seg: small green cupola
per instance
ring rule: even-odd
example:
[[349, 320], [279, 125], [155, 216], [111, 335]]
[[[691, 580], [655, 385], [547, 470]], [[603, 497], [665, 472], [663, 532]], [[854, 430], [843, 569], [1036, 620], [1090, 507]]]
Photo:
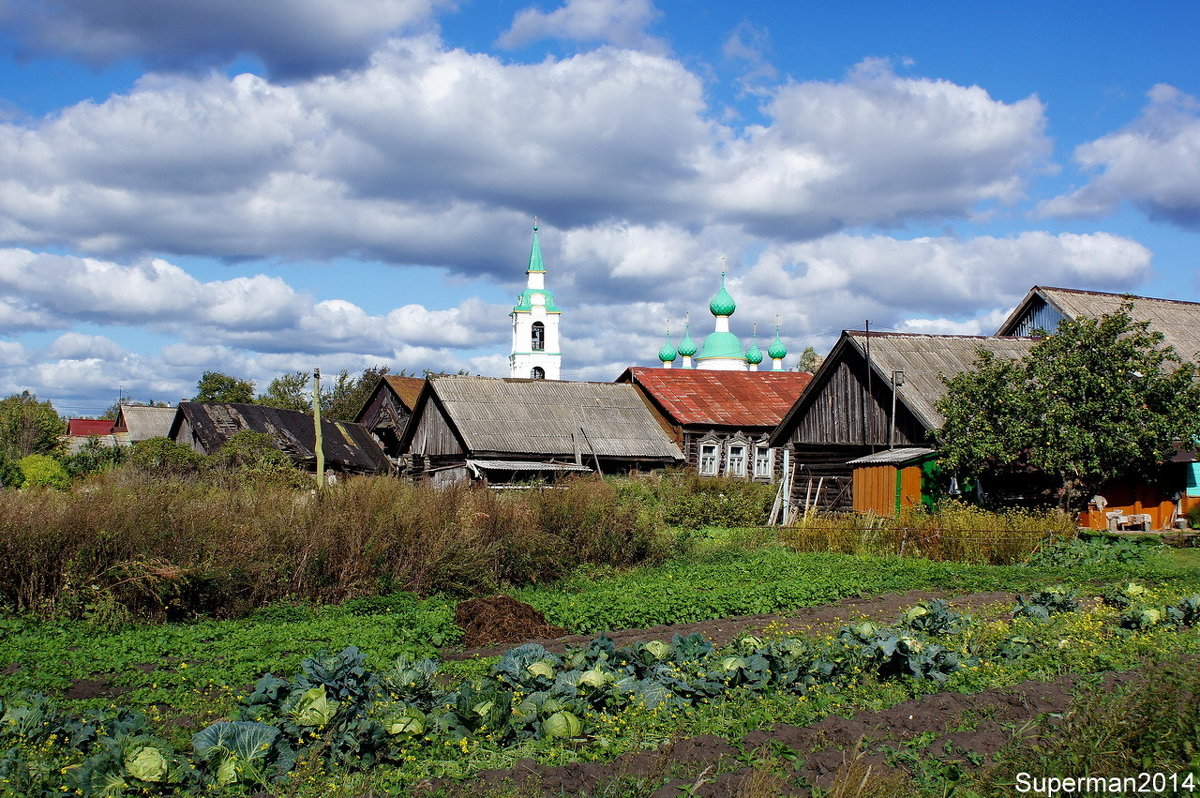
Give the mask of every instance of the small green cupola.
[[668, 327], [664, 344], [660, 349], [658, 353], [658, 359], [663, 363], [664, 367], [669, 367], [676, 359], [678, 354], [676, 349], [672, 344], [670, 338], [670, 332]]
[[727, 290], [725, 284], [725, 272], [721, 273], [721, 285], [718, 291], [711, 300], [709, 304], [710, 312], [715, 316], [730, 316], [736, 311], [736, 304], [734, 300]]
[[755, 367], [763, 361], [763, 353], [757, 343], [756, 324], [751, 347], [745, 352], [745, 361]]
[[777, 324], [776, 329], [776, 335], [767, 352], [768, 356], [773, 359], [782, 359], [786, 357], [788, 353], [787, 348], [780, 336], [779, 326]]
[[690, 335], [690, 323], [685, 325], [685, 336], [681, 341], [677, 350], [679, 355], [683, 357], [691, 357], [695, 356], [698, 350], [697, 345]]

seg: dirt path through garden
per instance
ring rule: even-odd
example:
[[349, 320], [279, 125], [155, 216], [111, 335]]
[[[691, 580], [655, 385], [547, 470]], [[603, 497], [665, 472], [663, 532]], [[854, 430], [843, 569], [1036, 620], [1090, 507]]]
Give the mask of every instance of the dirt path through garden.
[[[619, 647], [654, 640], [670, 641], [675, 633], [683, 636], [699, 633], [718, 647], [728, 644], [745, 635], [756, 635], [769, 628], [776, 634], [810, 634], [834, 631], [849, 622], [863, 619], [886, 622], [894, 620], [902, 611], [923, 600], [943, 598], [956, 610], [985, 616], [1000, 615], [999, 611], [988, 613], [985, 608], [989, 605], [1011, 604], [1015, 596], [1010, 592], [986, 592], [952, 596], [936, 591], [915, 590], [904, 593], [894, 593], [868, 598], [846, 598], [832, 604], [799, 609], [791, 613], [742, 616], [689, 623], [610, 631], [609, 635]], [[505, 644], [444, 653], [442, 659], [463, 659], [498, 656], [522, 642], [539, 643], [551, 651], [561, 653], [569, 646], [586, 646], [596, 635], [572, 635], [563, 637], [519, 640]]]

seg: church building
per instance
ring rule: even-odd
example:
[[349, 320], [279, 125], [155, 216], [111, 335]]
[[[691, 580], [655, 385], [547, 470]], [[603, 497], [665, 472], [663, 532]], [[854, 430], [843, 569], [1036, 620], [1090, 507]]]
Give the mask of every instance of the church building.
[[[690, 323], [685, 326], [685, 335], [677, 348], [671, 344], [669, 330], [665, 343], [657, 355], [664, 368], [672, 368], [676, 360], [680, 358], [683, 368], [728, 371], [758, 371], [765, 355], [758, 345], [756, 332], [751, 346], [744, 351], [738, 337], [730, 331], [729, 320], [736, 310], [736, 303], [725, 286], [725, 273], [722, 271], [720, 288], [709, 304], [709, 310], [715, 318], [715, 330], [706, 336], [702, 346], [698, 349], [690, 334]], [[771, 359], [772, 371], [783, 371], [783, 361], [789, 352], [780, 336], [780, 328], [777, 320], [775, 338], [765, 354]]]
[[513, 326], [512, 347], [510, 357], [510, 377], [558, 380], [560, 376], [561, 355], [559, 329], [560, 310], [554, 303], [553, 295], [545, 288], [545, 272], [538, 236], [538, 226], [535, 221], [530, 256], [527, 271], [527, 288], [518, 295], [516, 304], [510, 314]]

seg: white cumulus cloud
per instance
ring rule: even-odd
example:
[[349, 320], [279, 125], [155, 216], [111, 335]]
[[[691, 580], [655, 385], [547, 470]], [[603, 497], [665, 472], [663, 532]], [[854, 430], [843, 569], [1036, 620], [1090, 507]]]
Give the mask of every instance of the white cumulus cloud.
[[1086, 170], [1099, 173], [1080, 189], [1042, 203], [1040, 208], [1047, 216], [1092, 217], [1110, 213], [1122, 202], [1129, 201], [1153, 218], [1166, 220], [1185, 228], [1200, 229], [1200, 100], [1168, 85], [1159, 84], [1149, 92], [1149, 100], [1138, 119], [1127, 127], [1076, 148], [1074, 158]]

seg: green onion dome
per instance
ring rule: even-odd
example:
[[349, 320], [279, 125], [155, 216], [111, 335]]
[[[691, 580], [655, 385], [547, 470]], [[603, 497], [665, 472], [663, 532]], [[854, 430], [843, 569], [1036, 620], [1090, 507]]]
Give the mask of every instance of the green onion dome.
[[677, 352], [674, 346], [671, 344], [669, 335], [668, 333], [665, 343], [659, 351], [658, 356], [659, 360], [664, 363], [670, 362], [674, 362], [677, 356]]
[[722, 271], [721, 282], [721, 286], [718, 292], [711, 300], [709, 306], [710, 312], [715, 316], [730, 316], [736, 311], [736, 304], [734, 300], [727, 290], [725, 284], [725, 273]]
[[737, 336], [730, 332], [714, 332], [706, 336], [698, 360], [704, 360], [712, 358], [730, 358], [744, 361], [743, 351]]
[[788, 351], [780, 336], [778, 326], [775, 338], [768, 350], [769, 357], [773, 359], [782, 359], [787, 356]]
[[680, 356], [687, 357], [692, 357], [696, 355], [698, 348], [695, 342], [690, 335], [690, 324], [689, 327], [685, 327], [685, 335], [680, 344], [677, 351]]
[[745, 360], [750, 364], [760, 364], [763, 360], [763, 354], [756, 341], [755, 341], [745, 354]]

